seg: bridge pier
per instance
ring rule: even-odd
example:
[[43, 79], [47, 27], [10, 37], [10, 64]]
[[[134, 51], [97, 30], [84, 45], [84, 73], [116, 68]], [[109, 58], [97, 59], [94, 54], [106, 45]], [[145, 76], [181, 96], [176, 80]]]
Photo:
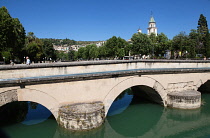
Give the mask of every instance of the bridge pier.
[[201, 93], [197, 91], [193, 90], [184, 90], [186, 91], [177, 92], [173, 92], [168, 94], [167, 106], [174, 108], [185, 109], [195, 109], [200, 107], [201, 105]]
[[60, 107], [57, 120], [59, 125], [64, 128], [68, 130], [77, 131], [82, 131], [89, 130], [100, 127], [103, 123], [105, 118], [105, 113], [104, 106], [102, 102], [97, 102], [93, 103], [82, 103], [70, 105], [65, 105]]

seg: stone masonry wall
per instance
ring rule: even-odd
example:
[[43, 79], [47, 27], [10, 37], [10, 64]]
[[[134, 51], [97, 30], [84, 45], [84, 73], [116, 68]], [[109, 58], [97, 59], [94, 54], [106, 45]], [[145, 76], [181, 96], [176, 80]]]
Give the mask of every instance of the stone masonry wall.
[[98, 127], [102, 125], [104, 121], [105, 117], [105, 113], [104, 106], [101, 102], [98, 102], [94, 103], [83, 103], [71, 105], [67, 105], [60, 107], [59, 111], [59, 115], [57, 120], [59, 125], [64, 128], [70, 130], [79, 131], [90, 130]]
[[1, 106], [10, 102], [17, 101], [18, 101], [17, 91], [15, 88], [14, 90], [10, 90], [5, 92], [0, 93], [0, 106]]

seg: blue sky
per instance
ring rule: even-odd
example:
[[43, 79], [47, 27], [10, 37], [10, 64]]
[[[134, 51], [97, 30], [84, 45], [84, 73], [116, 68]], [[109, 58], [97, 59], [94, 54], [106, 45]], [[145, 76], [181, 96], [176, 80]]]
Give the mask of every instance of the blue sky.
[[162, 32], [168, 36], [171, 39], [182, 31], [184, 31], [188, 34], [191, 29], [197, 29], [197, 25], [200, 14], [204, 14], [207, 19], [210, 29], [210, 0], [0, 0], [0, 7], [5, 6], [9, 11], [10, 15], [14, 18], [18, 18], [25, 28], [26, 32], [34, 32], [38, 38], [60, 38], [62, 39], [67, 38], [76, 40], [89, 41], [107, 40], [113, 36], [121, 37], [126, 40], [131, 38], [134, 33], [136, 33], [138, 28], [142, 29], [143, 33], [147, 33], [147, 29], [151, 14], [151, 10], [157, 24], [158, 33]]

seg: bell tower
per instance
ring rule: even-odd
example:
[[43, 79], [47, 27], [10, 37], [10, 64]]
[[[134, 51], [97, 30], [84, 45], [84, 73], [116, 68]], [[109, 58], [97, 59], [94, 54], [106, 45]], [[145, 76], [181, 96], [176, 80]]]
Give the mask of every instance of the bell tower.
[[147, 30], [148, 34], [149, 35], [153, 33], [157, 36], [157, 30], [156, 23], [152, 14], [149, 22], [149, 27], [147, 28], [148, 32]]

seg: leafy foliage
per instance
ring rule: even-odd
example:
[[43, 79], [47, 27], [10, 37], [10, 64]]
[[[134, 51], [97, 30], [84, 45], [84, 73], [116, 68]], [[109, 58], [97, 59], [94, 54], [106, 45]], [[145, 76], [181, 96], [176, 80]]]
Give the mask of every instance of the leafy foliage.
[[118, 57], [123, 58], [121, 57], [125, 56], [125, 50], [124, 50], [129, 44], [123, 39], [119, 37], [118, 38], [115, 36], [113, 36], [113, 37], [107, 40], [105, 44], [106, 50], [107, 51], [106, 54], [107, 57], [112, 58]]
[[203, 14], [201, 14], [199, 20], [198, 21], [198, 25], [197, 29], [199, 34], [201, 34], [202, 38], [203, 39], [204, 39], [206, 35], [209, 30], [208, 31], [208, 26], [206, 18]]
[[132, 53], [135, 54], [147, 55], [151, 53], [152, 43], [151, 39], [148, 37], [148, 35], [141, 33], [137, 33], [133, 35], [131, 39], [133, 43], [132, 49]]
[[[25, 41], [25, 32], [24, 28], [20, 22], [19, 19], [11, 17], [6, 7], [1, 7], [3, 8], [0, 8], [0, 45], [0, 58], [5, 57], [6, 61], [13, 60], [18, 61], [22, 59], [22, 48], [24, 47]], [[1, 58], [0, 60], [2, 60]], [[6, 53], [8, 54], [5, 54]]]

